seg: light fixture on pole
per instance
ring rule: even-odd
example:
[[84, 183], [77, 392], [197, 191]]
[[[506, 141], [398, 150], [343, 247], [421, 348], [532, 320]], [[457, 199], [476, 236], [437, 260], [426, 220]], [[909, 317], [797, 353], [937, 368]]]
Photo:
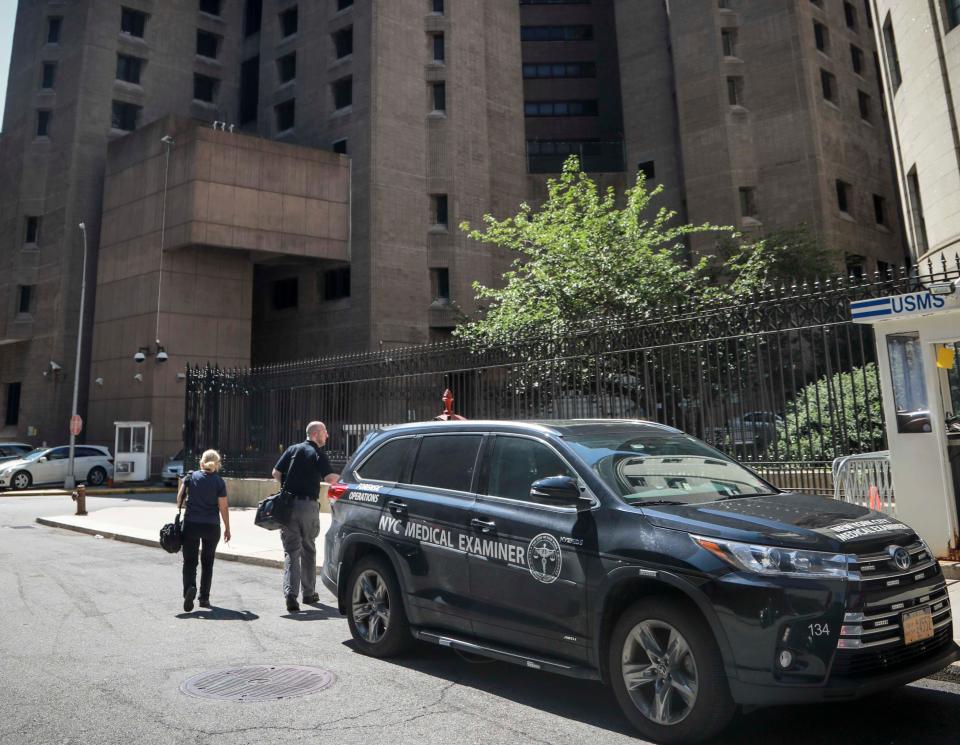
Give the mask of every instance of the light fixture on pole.
[[[71, 424], [70, 433], [68, 472], [65, 479], [64, 488], [70, 490], [75, 487], [74, 463], [75, 459], [75, 444], [77, 429], [74, 423], [81, 421], [77, 412], [83, 331], [87, 261], [87, 237], [85, 223], [81, 221], [78, 226], [82, 236], [83, 246], [83, 261], [81, 277], [81, 290], [78, 329], [77, 345], [75, 363]], [[52, 368], [54, 363], [50, 362]]]

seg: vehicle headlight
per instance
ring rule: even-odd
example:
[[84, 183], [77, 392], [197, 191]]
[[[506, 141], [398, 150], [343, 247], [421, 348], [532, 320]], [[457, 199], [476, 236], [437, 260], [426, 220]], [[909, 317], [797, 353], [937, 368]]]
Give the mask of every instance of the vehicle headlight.
[[850, 555], [743, 543], [691, 535], [692, 540], [698, 545], [738, 569], [766, 576], [779, 576], [832, 579], [856, 579], [856, 574], [849, 569], [856, 559]]

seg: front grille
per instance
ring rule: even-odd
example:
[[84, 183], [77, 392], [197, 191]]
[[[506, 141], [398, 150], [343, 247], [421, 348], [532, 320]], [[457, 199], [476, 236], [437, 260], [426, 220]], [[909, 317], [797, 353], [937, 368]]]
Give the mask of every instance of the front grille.
[[[911, 556], [910, 566], [905, 570], [898, 568], [890, 551], [857, 557], [856, 571], [860, 576], [859, 590], [851, 593], [851, 602], [844, 617], [832, 670], [832, 676], [852, 677], [890, 671], [909, 666], [944, 649], [952, 640], [952, 619], [948, 593], [936, 560], [923, 543], [917, 542], [904, 547]], [[934, 637], [906, 646], [901, 625], [903, 612], [929, 607], [932, 616]]]

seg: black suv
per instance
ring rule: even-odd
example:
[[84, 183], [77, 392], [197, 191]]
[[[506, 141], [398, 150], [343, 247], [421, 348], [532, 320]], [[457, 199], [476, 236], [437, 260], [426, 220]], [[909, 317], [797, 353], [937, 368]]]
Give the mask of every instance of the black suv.
[[737, 706], [850, 699], [919, 679], [957, 659], [947, 590], [938, 563], [912, 529], [886, 515], [823, 497], [781, 492], [724, 454], [675, 429], [639, 421], [578, 420], [551, 422], [440, 422], [392, 426], [369, 436], [329, 492], [334, 517], [326, 539], [323, 582], [336, 595], [359, 649], [374, 656], [397, 655], [415, 638], [541, 670], [609, 682], [626, 716], [647, 737], [672, 744], [706, 739], [726, 726]]

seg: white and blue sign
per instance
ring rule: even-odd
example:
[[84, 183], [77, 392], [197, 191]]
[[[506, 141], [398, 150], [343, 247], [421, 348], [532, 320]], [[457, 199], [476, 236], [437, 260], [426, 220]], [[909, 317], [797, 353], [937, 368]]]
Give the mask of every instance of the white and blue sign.
[[930, 313], [945, 308], [948, 304], [948, 296], [934, 295], [926, 291], [879, 298], [854, 301], [850, 303], [852, 321], [867, 322], [881, 320], [885, 317], [898, 317]]

